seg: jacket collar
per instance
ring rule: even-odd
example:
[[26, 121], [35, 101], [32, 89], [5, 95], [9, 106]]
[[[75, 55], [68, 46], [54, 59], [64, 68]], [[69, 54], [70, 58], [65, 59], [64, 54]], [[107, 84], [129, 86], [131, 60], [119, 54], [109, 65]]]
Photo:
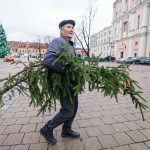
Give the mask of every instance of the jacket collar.
[[73, 47], [75, 44], [72, 40], [71, 42], [71, 39], [66, 37], [62, 35], [61, 36], [61, 37], [68, 41]]

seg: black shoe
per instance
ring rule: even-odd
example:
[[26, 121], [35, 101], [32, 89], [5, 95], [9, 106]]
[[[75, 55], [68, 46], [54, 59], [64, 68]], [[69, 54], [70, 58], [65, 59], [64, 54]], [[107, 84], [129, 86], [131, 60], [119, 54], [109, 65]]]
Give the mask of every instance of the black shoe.
[[42, 127], [44, 128], [41, 128], [40, 132], [41, 134], [45, 139], [48, 143], [48, 144], [52, 144], [52, 145], [56, 144], [57, 140], [54, 138], [53, 133], [52, 131], [46, 132], [48, 130], [44, 129], [46, 127]]
[[79, 138], [80, 137], [80, 133], [77, 132], [72, 130], [68, 130], [70, 131], [63, 131], [61, 135], [62, 137], [66, 137]]

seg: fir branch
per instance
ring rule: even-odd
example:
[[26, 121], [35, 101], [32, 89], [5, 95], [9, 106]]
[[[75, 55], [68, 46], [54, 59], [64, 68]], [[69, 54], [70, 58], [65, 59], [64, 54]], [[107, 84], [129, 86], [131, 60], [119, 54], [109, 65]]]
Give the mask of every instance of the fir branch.
[[[24, 69], [16, 74], [7, 78], [1, 79], [0, 82], [4, 82], [3, 86], [0, 90], [0, 100], [1, 104], [3, 95], [9, 91], [12, 91], [13, 94], [16, 89], [19, 93], [28, 95], [30, 98], [30, 105], [34, 105], [36, 107], [40, 107], [38, 114], [43, 113], [47, 110], [51, 111], [51, 107], [52, 108], [56, 109], [56, 100], [59, 100], [67, 95], [68, 95], [71, 103], [73, 102], [72, 96], [78, 95], [78, 94], [83, 92], [85, 88], [85, 85], [88, 81], [89, 85], [89, 90], [91, 91], [96, 89], [98, 92], [102, 92], [106, 96], [114, 97], [118, 103], [118, 94], [120, 93], [125, 95], [128, 94], [136, 108], [139, 108], [142, 115], [144, 121], [143, 109], [147, 108], [146, 104], [143, 103], [147, 101], [141, 96], [142, 92], [135, 89], [139, 89], [138, 82], [130, 78], [129, 73], [129, 65], [120, 65], [116, 67], [110, 67], [98, 66], [98, 61], [91, 58], [90, 65], [85, 64], [83, 60], [70, 54], [66, 50], [58, 52], [58, 57], [54, 63], [61, 62], [64, 66], [64, 72], [66, 73], [61, 74], [57, 73], [52, 70], [49, 72], [44, 66], [42, 61], [29, 62], [29, 64], [25, 64], [21, 62], [17, 62], [24, 65]], [[29, 95], [28, 93], [29, 90]]]

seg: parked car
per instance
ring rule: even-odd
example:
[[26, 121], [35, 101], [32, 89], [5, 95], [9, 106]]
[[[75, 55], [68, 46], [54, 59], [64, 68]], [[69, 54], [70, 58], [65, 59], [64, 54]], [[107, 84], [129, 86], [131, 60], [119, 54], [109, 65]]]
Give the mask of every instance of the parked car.
[[11, 56], [5, 56], [4, 60], [3, 58], [4, 62], [13, 62], [14, 60], [15, 59]]
[[150, 65], [150, 57], [146, 57], [141, 59], [140, 64]]
[[115, 59], [115, 57], [111, 56], [107, 56], [101, 59], [103, 61], [114, 61]]
[[127, 58], [122, 62], [128, 64], [132, 64], [133, 62], [132, 57], [129, 57]]
[[117, 61], [115, 62], [120, 63], [125, 63], [125, 60], [128, 58], [120, 58], [115, 60]]
[[133, 57], [132, 59], [132, 63], [135, 64], [140, 64], [140, 62], [142, 58], [143, 57]]
[[88, 61], [89, 59], [89, 57], [88, 56], [84, 56], [83, 59], [84, 61]]

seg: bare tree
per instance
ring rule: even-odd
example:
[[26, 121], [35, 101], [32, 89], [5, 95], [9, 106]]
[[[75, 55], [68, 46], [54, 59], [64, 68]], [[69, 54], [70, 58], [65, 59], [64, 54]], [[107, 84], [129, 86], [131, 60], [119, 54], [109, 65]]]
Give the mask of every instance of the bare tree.
[[78, 28], [77, 26], [77, 31], [75, 33], [77, 39], [82, 47], [82, 48], [87, 56], [89, 57], [90, 55], [90, 40], [91, 36], [92, 24], [94, 20], [97, 10], [96, 6], [97, 0], [88, 0], [88, 7], [87, 7], [85, 15], [83, 15], [81, 19], [81, 23], [80, 23]]
[[53, 38], [55, 38], [49, 35], [46, 35], [42, 38], [44, 38], [44, 44], [45, 42], [48, 46], [49, 44], [52, 40]]

